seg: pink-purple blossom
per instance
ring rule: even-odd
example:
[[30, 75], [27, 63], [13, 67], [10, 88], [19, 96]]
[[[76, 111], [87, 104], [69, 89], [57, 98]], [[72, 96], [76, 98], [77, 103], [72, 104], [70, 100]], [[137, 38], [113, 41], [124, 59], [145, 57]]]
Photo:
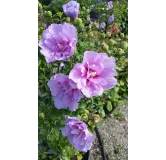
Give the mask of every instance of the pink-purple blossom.
[[49, 79], [48, 85], [49, 87], [54, 100], [54, 104], [56, 108], [60, 109], [64, 109], [69, 108], [70, 111], [73, 111], [77, 109], [78, 107], [78, 103], [83, 96], [83, 95], [80, 90], [77, 89], [77, 85], [70, 79], [69, 79], [67, 75], [61, 74], [56, 74], [55, 76], [51, 77], [50, 81]]
[[63, 5], [63, 10], [66, 15], [67, 16], [74, 19], [77, 17], [78, 17], [80, 4], [75, 1], [72, 1], [68, 2], [69, 3]]
[[62, 129], [62, 134], [63, 136], [67, 136], [70, 143], [74, 146], [76, 150], [83, 152], [86, 152], [91, 149], [92, 144], [94, 141], [95, 140], [95, 136], [91, 133], [89, 132], [86, 124], [76, 117], [70, 117], [68, 116], [66, 117], [65, 128]]
[[53, 62], [59, 60], [65, 60], [67, 59], [74, 54], [75, 46], [76, 48], [77, 38], [77, 30], [73, 25], [66, 23], [62, 24], [51, 24], [47, 29], [43, 31], [42, 38], [39, 43], [39, 45], [41, 48], [40, 52], [44, 55], [47, 62], [48, 63]]
[[105, 22], [101, 22], [103, 23], [100, 23], [100, 28], [105, 28], [106, 27], [106, 23]]
[[113, 8], [113, 2], [111, 1], [109, 2], [108, 3], [108, 8], [111, 9]]
[[114, 14], [112, 14], [108, 19], [108, 23], [111, 24], [114, 20]]
[[81, 90], [84, 95], [89, 98], [90, 98], [97, 95], [102, 95], [103, 91], [106, 90], [113, 88], [116, 85], [117, 81], [114, 77], [117, 73], [115, 69], [116, 63], [115, 64], [115, 59], [112, 57], [107, 57], [109, 56], [105, 53], [99, 53], [91, 51], [86, 51], [84, 54], [83, 62], [80, 64], [81, 63], [76, 64], [69, 74], [69, 78], [73, 80], [76, 84], [77, 82], [77, 88]]

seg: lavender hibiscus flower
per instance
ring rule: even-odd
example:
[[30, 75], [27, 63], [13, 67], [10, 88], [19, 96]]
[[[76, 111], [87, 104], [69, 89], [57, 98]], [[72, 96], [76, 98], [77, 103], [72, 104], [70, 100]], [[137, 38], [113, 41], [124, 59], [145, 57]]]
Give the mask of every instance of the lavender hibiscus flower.
[[83, 96], [79, 89], [78, 91], [76, 84], [73, 81], [69, 79], [67, 75], [61, 74], [56, 74], [55, 76], [51, 77], [50, 82], [49, 80], [48, 85], [51, 91], [51, 93], [54, 99], [54, 103], [56, 108], [60, 109], [64, 109], [69, 108], [70, 111], [73, 111], [77, 109], [78, 107], [77, 101], [78, 103], [80, 99], [84, 97]]
[[66, 15], [67, 16], [74, 19], [77, 17], [78, 17], [80, 4], [75, 1], [72, 1], [68, 2], [69, 3], [63, 5], [63, 10]]
[[73, 80], [76, 84], [77, 82], [77, 88], [81, 90], [84, 95], [89, 98], [94, 97], [92, 96], [101, 95], [105, 89], [106, 90], [113, 88], [116, 85], [117, 81], [114, 77], [117, 73], [115, 69], [116, 63], [115, 65], [115, 61], [113, 57], [108, 57], [108, 55], [104, 53], [99, 53], [91, 51], [86, 51], [84, 54], [83, 62], [80, 64], [76, 64], [69, 74], [69, 78]]
[[100, 23], [100, 28], [105, 28], [106, 27], [106, 23], [105, 22], [101, 22], [103, 23]]
[[47, 62], [48, 63], [53, 62], [57, 60], [65, 60], [67, 59], [74, 54], [75, 46], [76, 48], [77, 38], [77, 30], [73, 25], [66, 23], [62, 24], [52, 24], [47, 28], [49, 29], [44, 30], [42, 36], [44, 37], [40, 40], [39, 45], [41, 48], [40, 52], [44, 55]]
[[114, 20], [114, 14], [113, 14], [109, 17], [108, 22], [110, 25]]
[[71, 117], [67, 116], [65, 124], [65, 128], [62, 129], [62, 134], [63, 136], [67, 136], [69, 141], [76, 149], [77, 150], [82, 152], [86, 152], [91, 149], [92, 143], [94, 142], [95, 138], [95, 136], [89, 132], [86, 124], [76, 117]]
[[113, 2], [111, 1], [109, 2], [108, 3], [108, 8], [111, 9], [113, 8]]

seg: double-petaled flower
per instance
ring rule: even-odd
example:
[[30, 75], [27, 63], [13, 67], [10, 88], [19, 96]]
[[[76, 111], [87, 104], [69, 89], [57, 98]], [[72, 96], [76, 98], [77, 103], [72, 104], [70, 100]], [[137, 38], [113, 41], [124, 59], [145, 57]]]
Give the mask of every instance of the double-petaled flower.
[[67, 75], [61, 74], [56, 74], [55, 76], [51, 77], [50, 81], [49, 79], [48, 85], [49, 87], [54, 100], [54, 104], [56, 108], [61, 109], [65, 109], [69, 108], [70, 111], [73, 111], [77, 109], [78, 107], [78, 103], [83, 96], [83, 95], [79, 89], [78, 91], [76, 84], [70, 79], [69, 79]]
[[63, 10], [66, 15], [67, 16], [74, 19], [77, 17], [78, 17], [80, 4], [75, 1], [72, 1], [68, 2], [69, 3], [63, 5]]
[[77, 30], [73, 25], [66, 23], [62, 24], [51, 24], [47, 29], [43, 31], [42, 38], [39, 43], [39, 45], [41, 48], [40, 52], [44, 55], [47, 62], [48, 63], [53, 62], [59, 60], [65, 60], [67, 59], [74, 54], [75, 46], [76, 48], [77, 38]]
[[91, 133], [89, 132], [86, 124], [76, 117], [71, 117], [67, 116], [65, 124], [65, 128], [62, 129], [62, 134], [63, 136], [67, 136], [70, 143], [74, 146], [76, 150], [83, 152], [86, 152], [91, 149], [92, 143], [94, 142], [95, 138], [95, 136]]
[[101, 95], [105, 89], [106, 90], [113, 88], [116, 85], [117, 81], [114, 77], [117, 73], [115, 69], [116, 63], [115, 65], [115, 61], [113, 57], [107, 57], [109, 56], [105, 53], [99, 53], [91, 51], [86, 51], [84, 54], [83, 62], [80, 64], [76, 64], [69, 74], [69, 78], [73, 80], [77, 85], [77, 88], [81, 90], [84, 95], [89, 98], [94, 97], [92, 96]]

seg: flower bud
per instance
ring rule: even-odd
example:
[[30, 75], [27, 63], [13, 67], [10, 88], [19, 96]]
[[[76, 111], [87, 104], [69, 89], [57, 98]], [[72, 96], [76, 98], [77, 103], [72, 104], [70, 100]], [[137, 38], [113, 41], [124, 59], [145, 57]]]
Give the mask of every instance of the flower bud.
[[90, 121], [89, 119], [88, 124], [91, 126], [95, 125], [94, 124], [91, 119]]
[[80, 11], [79, 14], [81, 17], [83, 15], [83, 11]]
[[101, 39], [104, 39], [105, 38], [105, 34], [103, 33], [101, 33], [100, 36]]
[[40, 113], [39, 116], [41, 119], [44, 119], [45, 117], [44, 113]]
[[117, 48], [113, 48], [114, 52], [117, 53], [118, 51], [118, 49]]
[[90, 13], [90, 9], [87, 9], [86, 12], [88, 15]]
[[108, 52], [109, 46], [105, 43], [103, 43], [103, 47], [102, 47], [104, 51], [104, 52]]
[[91, 26], [88, 26], [88, 30], [91, 30]]
[[112, 39], [110, 40], [109, 40], [108, 44], [109, 46], [113, 46], [115, 43], [116, 42]]
[[99, 28], [99, 23], [96, 23], [95, 21], [94, 26], [95, 28]]
[[84, 24], [80, 24], [79, 27], [82, 31], [84, 28]]
[[43, 5], [43, 9], [47, 9], [47, 6], [45, 5]]
[[93, 33], [91, 31], [88, 35], [88, 37], [91, 37], [89, 38], [93, 37]]
[[66, 17], [66, 22], [70, 23], [70, 17]]
[[84, 112], [89, 115], [89, 111], [86, 109], [85, 108]]
[[124, 33], [120, 33], [120, 36], [123, 40], [124, 36]]
[[87, 119], [89, 119], [87, 114], [82, 114], [81, 117], [82, 120], [86, 122], [89, 120]]
[[77, 20], [78, 24], [82, 24], [82, 19], [81, 18], [77, 18]]
[[97, 123], [100, 121], [100, 116], [96, 114], [94, 114], [93, 116], [93, 120], [96, 124]]
[[124, 53], [124, 51], [120, 48], [119, 47], [118, 52], [120, 55]]
[[52, 17], [52, 13], [49, 11], [47, 11], [47, 15], [51, 17]]
[[122, 42], [121, 47], [123, 48], [121, 49], [127, 50], [128, 47], [128, 43], [126, 42]]
[[80, 18], [76, 18], [74, 22], [75, 22], [76, 25], [81, 25], [82, 23], [82, 19]]
[[45, 16], [52, 17], [52, 13], [49, 11], [45, 11], [44, 14]]
[[87, 9], [84, 7], [82, 7], [82, 10], [85, 11]]
[[90, 21], [90, 16], [89, 15], [86, 17], [87, 21]]
[[111, 33], [109, 32], [106, 33], [106, 38], [110, 38], [111, 37]]

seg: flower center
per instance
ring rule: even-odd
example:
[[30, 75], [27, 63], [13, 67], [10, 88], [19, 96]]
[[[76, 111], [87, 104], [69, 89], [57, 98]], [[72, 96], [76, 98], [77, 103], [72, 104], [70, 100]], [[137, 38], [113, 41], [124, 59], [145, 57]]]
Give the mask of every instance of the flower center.
[[91, 72], [90, 75], [92, 77], [96, 76], [96, 72]]
[[65, 93], [69, 90], [68, 89], [67, 87], [64, 87], [63, 90]]
[[56, 46], [58, 46], [58, 50], [61, 51], [64, 49], [64, 45], [60, 43]]

